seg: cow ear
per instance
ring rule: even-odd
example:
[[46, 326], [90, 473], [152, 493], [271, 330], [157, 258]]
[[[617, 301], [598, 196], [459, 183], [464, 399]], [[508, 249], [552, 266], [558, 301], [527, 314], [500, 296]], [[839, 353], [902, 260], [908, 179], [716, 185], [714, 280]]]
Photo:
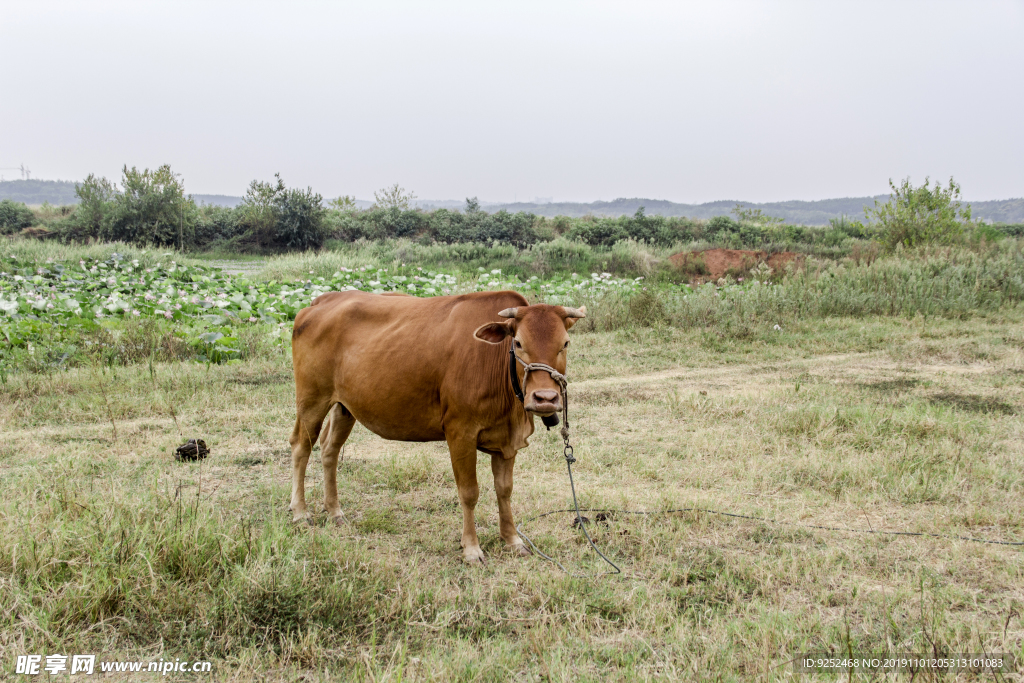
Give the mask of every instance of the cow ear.
[[577, 309], [576, 308], [564, 307], [564, 310], [566, 314], [564, 321], [566, 330], [569, 330], [578, 320], [586, 317], [586, 306], [583, 306]]
[[512, 326], [515, 320], [509, 320], [504, 322], [494, 322], [485, 324], [479, 327], [475, 330], [474, 335], [479, 340], [492, 344], [496, 344], [500, 343], [508, 336], [513, 334]]

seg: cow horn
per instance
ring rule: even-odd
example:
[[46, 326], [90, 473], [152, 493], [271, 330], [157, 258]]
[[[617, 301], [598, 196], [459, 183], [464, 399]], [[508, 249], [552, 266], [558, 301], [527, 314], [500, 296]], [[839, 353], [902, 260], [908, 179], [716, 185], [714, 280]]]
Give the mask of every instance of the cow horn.
[[515, 318], [518, 312], [518, 308], [514, 307], [512, 308], [504, 309], [497, 314], [501, 317], [510, 318]]
[[586, 307], [584, 306], [580, 308], [563, 307], [568, 318], [586, 318]]

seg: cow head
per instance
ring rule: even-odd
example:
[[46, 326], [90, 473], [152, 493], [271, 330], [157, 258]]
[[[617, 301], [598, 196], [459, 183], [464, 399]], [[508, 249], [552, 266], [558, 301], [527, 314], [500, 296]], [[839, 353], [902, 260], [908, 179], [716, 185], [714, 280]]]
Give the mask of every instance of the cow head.
[[[565, 375], [569, 341], [567, 332], [579, 319], [585, 318], [586, 306], [577, 309], [543, 304], [501, 310], [498, 316], [508, 319], [503, 322], [488, 323], [476, 329], [474, 336], [481, 341], [492, 344], [500, 344], [510, 336], [517, 356], [527, 363], [543, 363]], [[528, 374], [523, 388], [525, 409], [529, 412], [543, 416], [553, 415], [562, 410], [562, 398], [559, 386], [547, 372], [533, 371]]]

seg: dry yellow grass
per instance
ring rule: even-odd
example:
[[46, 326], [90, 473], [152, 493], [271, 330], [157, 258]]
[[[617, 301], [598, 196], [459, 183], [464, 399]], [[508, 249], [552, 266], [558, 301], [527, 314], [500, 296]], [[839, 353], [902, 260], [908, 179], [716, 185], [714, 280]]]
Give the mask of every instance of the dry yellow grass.
[[[5, 442], [0, 449], [0, 660], [6, 668], [23, 652], [103, 652], [106, 659], [212, 658], [218, 680], [777, 680], [791, 677], [790, 658], [805, 651], [1024, 652], [1024, 553], [1019, 549], [942, 539], [833, 532], [696, 513], [643, 517], [619, 515], [592, 527], [596, 542], [625, 569], [625, 577], [571, 578], [538, 557], [521, 560], [503, 552], [486, 458], [480, 458], [479, 536], [490, 563], [480, 570], [460, 564], [458, 502], [444, 445], [385, 442], [357, 425], [346, 447], [338, 484], [348, 526], [290, 526], [288, 433], [294, 417], [288, 358], [277, 359], [211, 368], [189, 364], [123, 368], [9, 377], [0, 397]], [[576, 335], [570, 365], [570, 404], [581, 505], [638, 510], [702, 507], [802, 524], [1024, 539], [1020, 500], [1024, 481], [1024, 339], [1019, 312], [1010, 311], [970, 322], [879, 319], [822, 321], [779, 333], [776, 340], [743, 342], [666, 328]], [[570, 504], [557, 433], [540, 431], [518, 459], [513, 507], [518, 519]], [[537, 520], [524, 529], [542, 549], [582, 572], [605, 571], [564, 513]], [[183, 465], [172, 460], [173, 447], [193, 434], [206, 438], [214, 454], [203, 464]], [[311, 462], [306, 494], [312, 506], [322, 502], [322, 472]]]

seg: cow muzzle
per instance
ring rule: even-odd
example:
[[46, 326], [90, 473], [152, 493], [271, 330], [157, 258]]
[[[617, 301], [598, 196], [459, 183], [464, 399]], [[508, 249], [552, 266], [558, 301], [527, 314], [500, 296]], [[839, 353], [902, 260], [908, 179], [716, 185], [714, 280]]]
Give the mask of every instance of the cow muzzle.
[[[553, 367], [542, 363], [527, 363], [515, 354], [515, 347], [514, 343], [509, 346], [509, 374], [513, 392], [518, 399], [523, 402], [524, 409], [529, 413], [541, 416], [544, 423], [549, 429], [559, 422], [557, 415], [563, 408], [562, 395], [566, 388], [567, 382], [566, 376]], [[557, 388], [538, 389], [528, 392], [523, 391], [529, 377], [530, 372], [539, 371], [548, 373]], [[516, 372], [516, 362], [523, 366], [524, 374], [521, 384]]]
[[526, 411], [543, 416], [554, 415], [562, 410], [562, 399], [559, 391], [548, 389], [532, 391], [524, 405]]

